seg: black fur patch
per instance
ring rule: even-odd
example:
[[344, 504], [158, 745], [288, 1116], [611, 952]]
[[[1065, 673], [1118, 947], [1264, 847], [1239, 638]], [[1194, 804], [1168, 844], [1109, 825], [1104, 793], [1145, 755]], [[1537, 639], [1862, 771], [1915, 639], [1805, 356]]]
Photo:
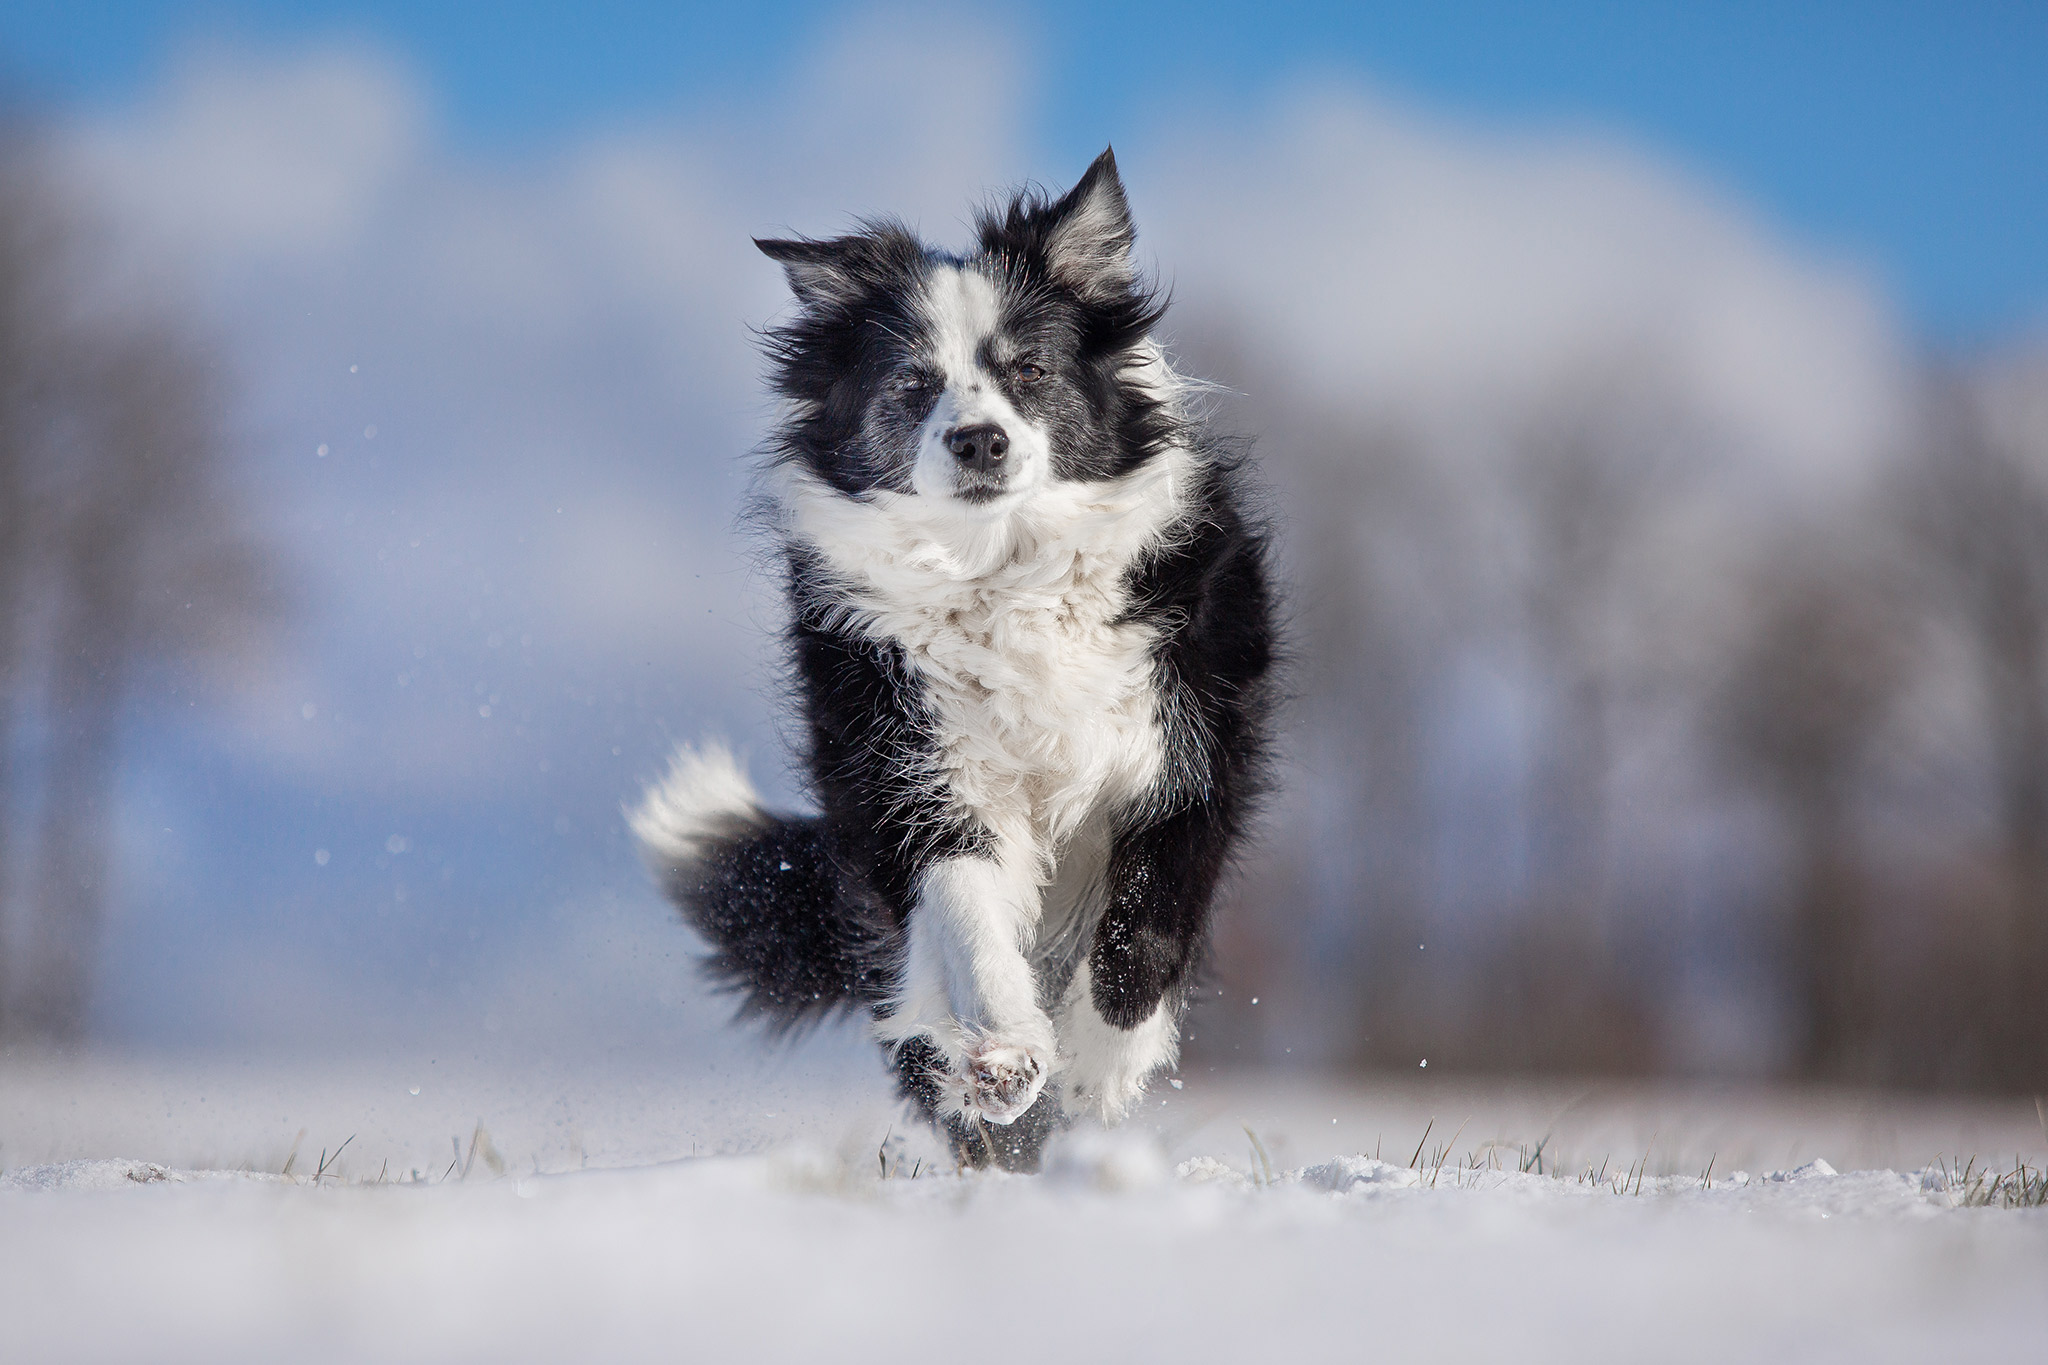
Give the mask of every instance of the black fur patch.
[[852, 1003], [879, 999], [887, 989], [896, 937], [896, 920], [837, 855], [824, 820], [767, 816], [761, 823], [735, 821], [732, 831], [701, 862], [669, 869], [664, 889], [713, 947], [704, 967], [715, 982], [740, 996], [743, 1016], [760, 1019], [775, 1033], [795, 1032]]
[[1156, 625], [1157, 685], [1175, 700], [1171, 710], [1189, 719], [1179, 740], [1190, 749], [1177, 764], [1179, 785], [1117, 832], [1110, 856], [1109, 900], [1090, 955], [1093, 998], [1104, 1019], [1122, 1028], [1137, 1027], [1168, 992], [1183, 987], [1205, 943], [1216, 889], [1267, 787], [1276, 646], [1267, 540], [1262, 527], [1247, 517], [1237, 462], [1213, 451], [1185, 533], [1142, 563], [1132, 575], [1130, 616]]
[[833, 581], [812, 555], [793, 549], [788, 558], [791, 656], [803, 709], [810, 780], [847, 865], [858, 869], [900, 926], [909, 913], [917, 874], [940, 859], [987, 852], [988, 832], [945, 806], [924, 778], [935, 758], [934, 723], [919, 686], [896, 649], [832, 625]]

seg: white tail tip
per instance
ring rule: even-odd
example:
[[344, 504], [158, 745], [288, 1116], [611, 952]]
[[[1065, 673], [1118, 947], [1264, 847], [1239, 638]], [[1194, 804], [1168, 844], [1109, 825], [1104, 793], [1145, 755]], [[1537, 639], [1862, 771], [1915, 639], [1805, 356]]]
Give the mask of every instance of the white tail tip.
[[755, 790], [745, 772], [727, 746], [711, 740], [697, 748], [679, 747], [663, 780], [649, 787], [638, 806], [628, 813], [629, 825], [652, 863], [670, 866], [697, 861], [712, 843], [731, 835], [735, 823], [759, 824], [764, 818]]

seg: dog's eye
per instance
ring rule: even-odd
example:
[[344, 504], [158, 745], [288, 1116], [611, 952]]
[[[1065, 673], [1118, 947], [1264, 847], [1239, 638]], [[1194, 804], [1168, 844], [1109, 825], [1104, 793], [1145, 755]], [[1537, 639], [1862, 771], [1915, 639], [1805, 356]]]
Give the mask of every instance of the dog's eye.
[[901, 375], [896, 382], [896, 386], [901, 392], [914, 394], [922, 391], [928, 386], [929, 380], [924, 374], [916, 372], [911, 372]]
[[1015, 371], [1016, 377], [1020, 382], [1028, 384], [1037, 382], [1045, 377], [1046, 371], [1038, 365], [1028, 362], [1017, 364]]

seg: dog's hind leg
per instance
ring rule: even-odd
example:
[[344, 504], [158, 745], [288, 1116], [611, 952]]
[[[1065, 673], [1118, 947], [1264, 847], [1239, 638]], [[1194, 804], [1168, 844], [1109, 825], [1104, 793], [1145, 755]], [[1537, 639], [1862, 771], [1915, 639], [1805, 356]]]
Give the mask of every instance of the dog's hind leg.
[[1074, 1116], [1089, 1115], [1111, 1125], [1123, 1118], [1143, 1095], [1147, 1080], [1177, 1061], [1181, 1004], [1178, 991], [1164, 994], [1134, 1028], [1117, 1027], [1104, 1018], [1093, 996], [1091, 967], [1084, 962], [1075, 974], [1057, 1016], [1065, 1112]]

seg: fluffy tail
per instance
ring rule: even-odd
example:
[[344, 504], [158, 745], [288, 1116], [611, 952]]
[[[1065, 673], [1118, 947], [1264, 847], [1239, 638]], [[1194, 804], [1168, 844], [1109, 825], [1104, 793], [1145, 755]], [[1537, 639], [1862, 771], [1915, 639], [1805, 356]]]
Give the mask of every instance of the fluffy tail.
[[776, 1032], [792, 1030], [839, 1009], [872, 1005], [886, 994], [891, 931], [887, 914], [834, 857], [827, 829], [819, 818], [786, 817], [764, 812], [746, 775], [723, 745], [679, 750], [664, 781], [650, 788], [629, 819], [647, 862], [667, 896], [712, 947], [704, 966], [715, 980], [741, 997], [740, 1014], [763, 1019]]

